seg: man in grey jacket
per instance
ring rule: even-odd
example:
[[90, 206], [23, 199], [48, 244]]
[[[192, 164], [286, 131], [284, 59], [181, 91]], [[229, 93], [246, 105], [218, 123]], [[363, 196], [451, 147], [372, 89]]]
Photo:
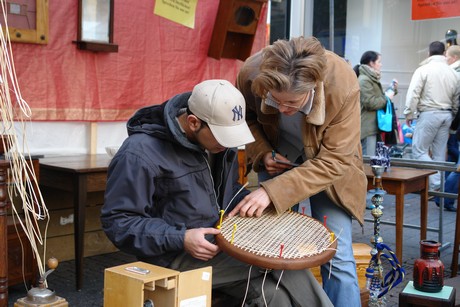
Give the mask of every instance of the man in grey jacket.
[[[442, 42], [437, 41], [430, 43], [429, 50], [429, 56], [413, 74], [407, 93], [404, 113], [406, 117], [407, 126], [411, 126], [413, 120], [418, 113], [417, 123], [414, 130], [412, 148], [413, 158], [422, 161], [445, 161], [447, 142], [449, 135], [449, 130], [453, 117], [456, 113], [458, 108], [459, 86], [459, 80], [457, 74], [448, 64], [444, 55], [445, 47]], [[430, 176], [430, 189], [438, 189], [440, 186], [440, 173]]]
[[[137, 256], [139, 260], [181, 271], [211, 266], [213, 271], [212, 282], [213, 288], [232, 297], [235, 304], [241, 305], [244, 299], [249, 306], [332, 306], [326, 295], [309, 271], [271, 271], [265, 276], [265, 270], [253, 268], [221, 252], [214, 242], [214, 236], [220, 232], [215, 226], [219, 219], [220, 209], [228, 212], [249, 193], [238, 183], [238, 163], [236, 147], [255, 141], [245, 121], [245, 102], [243, 96], [232, 84], [224, 80], [209, 80], [196, 85], [192, 92], [180, 94], [160, 105], [151, 106], [140, 110], [128, 121], [128, 137], [114, 157], [109, 167], [105, 199], [101, 214], [103, 228], [108, 237], [119, 249]], [[249, 278], [250, 281], [246, 298], [245, 293]]]

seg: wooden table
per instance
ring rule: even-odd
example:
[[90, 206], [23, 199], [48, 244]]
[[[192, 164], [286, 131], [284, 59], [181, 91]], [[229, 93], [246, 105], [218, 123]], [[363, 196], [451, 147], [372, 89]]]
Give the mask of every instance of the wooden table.
[[[396, 201], [395, 210], [396, 208], [396, 256], [402, 264], [403, 236], [404, 208], [404, 195], [409, 193], [420, 192], [420, 208], [421, 212], [420, 217], [420, 240], [425, 239], [427, 232], [428, 193], [428, 180], [429, 176], [437, 172], [430, 170], [425, 170], [397, 167], [390, 167], [382, 176], [382, 185], [384, 190], [389, 194], [395, 195]], [[370, 166], [365, 164], [364, 168], [368, 181], [368, 190], [376, 188], [373, 183], [374, 175]]]
[[399, 302], [398, 306], [403, 307], [427, 306], [440, 307], [454, 307], [456, 299], [456, 291], [455, 287], [446, 286], [445, 284], [441, 291], [442, 292], [432, 293], [419, 291], [414, 288], [412, 280], [410, 281], [399, 295]]
[[76, 269], [76, 286], [77, 290], [81, 290], [83, 283], [83, 266], [84, 244], [85, 221], [87, 198], [87, 193], [92, 192], [105, 191], [108, 164], [110, 163], [110, 159], [108, 155], [104, 154], [100, 155], [91, 155], [87, 155], [46, 157], [40, 160], [40, 177], [39, 184], [43, 186], [71, 192], [73, 193], [73, 200], [75, 221], [74, 226], [75, 259]]

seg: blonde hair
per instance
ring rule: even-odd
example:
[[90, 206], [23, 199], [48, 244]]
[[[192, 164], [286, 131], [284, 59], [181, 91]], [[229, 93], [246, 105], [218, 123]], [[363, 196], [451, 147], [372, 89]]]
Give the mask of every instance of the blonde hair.
[[460, 46], [458, 45], [453, 45], [449, 47], [446, 52], [447, 54], [453, 57], [456, 57], [458, 61], [459, 59], [460, 61]]
[[305, 38], [299, 37], [288, 40], [279, 40], [262, 50], [262, 60], [259, 73], [252, 83], [252, 91], [261, 97], [266, 97], [268, 90], [274, 90], [280, 92], [289, 92], [299, 94], [305, 93], [314, 88], [317, 82], [323, 80], [326, 63], [325, 50], [319, 41], [314, 37]]

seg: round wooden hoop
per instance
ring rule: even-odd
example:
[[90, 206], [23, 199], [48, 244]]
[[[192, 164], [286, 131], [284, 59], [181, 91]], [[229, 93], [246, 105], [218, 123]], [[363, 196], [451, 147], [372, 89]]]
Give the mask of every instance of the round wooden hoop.
[[[236, 234], [240, 231], [238, 228], [238, 222], [244, 220], [250, 223], [252, 221], [256, 222], [259, 218], [243, 218], [236, 216], [229, 218], [224, 218], [221, 225], [221, 230], [227, 229], [228, 233], [228, 227], [233, 227], [236, 222], [235, 240], [233, 244], [222, 233], [215, 236], [217, 244], [224, 252], [243, 262], [260, 267], [268, 269], [287, 270], [297, 270], [315, 267], [323, 264], [329, 261], [335, 254], [337, 247], [337, 240], [330, 241], [330, 230], [318, 221], [309, 216], [300, 213], [288, 211], [278, 216], [274, 210], [269, 210], [262, 215], [276, 216], [274, 222], [278, 223], [293, 214], [297, 215], [296, 218], [301, 218], [310, 223], [314, 227], [318, 229], [318, 236], [323, 236], [325, 240], [329, 240], [328, 247], [321, 250], [316, 254], [293, 258], [285, 258], [280, 247], [278, 251], [274, 251], [271, 256], [264, 255], [260, 255], [253, 251], [249, 251], [250, 247], [238, 246], [237, 238]], [[275, 241], [283, 241], [282, 236], [287, 237], [300, 234], [288, 233], [279, 233]], [[316, 238], [306, 238], [305, 244], [312, 244]], [[264, 227], [272, 227], [273, 225], [268, 224]], [[260, 235], [265, 235], [262, 231]], [[312, 239], [310, 243], [308, 239]]]

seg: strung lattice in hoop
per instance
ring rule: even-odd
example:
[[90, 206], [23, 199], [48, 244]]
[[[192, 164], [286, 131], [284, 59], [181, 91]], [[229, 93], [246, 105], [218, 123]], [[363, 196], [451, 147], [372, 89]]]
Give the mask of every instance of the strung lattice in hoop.
[[216, 238], [216, 242], [222, 250], [240, 261], [250, 264], [269, 269], [295, 270], [309, 268], [324, 264], [334, 256], [337, 246], [337, 241], [331, 236], [331, 232], [320, 222], [306, 215], [291, 211], [287, 211], [279, 215], [273, 210], [267, 210], [260, 218], [234, 216], [230, 218], [224, 218], [220, 226], [221, 232]]

